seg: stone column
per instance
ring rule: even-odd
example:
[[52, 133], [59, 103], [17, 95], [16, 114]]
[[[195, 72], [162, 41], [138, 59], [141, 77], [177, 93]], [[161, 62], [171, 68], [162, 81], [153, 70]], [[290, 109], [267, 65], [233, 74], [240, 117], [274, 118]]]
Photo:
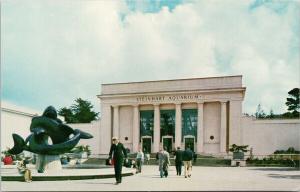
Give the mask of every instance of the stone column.
[[204, 102], [198, 102], [198, 114], [197, 131], [197, 153], [203, 153], [204, 151], [204, 117], [203, 108]]
[[176, 113], [175, 130], [175, 148], [180, 147], [181, 147], [181, 143], [182, 131], [182, 118], [181, 103], [177, 103], [175, 104], [176, 106]]
[[159, 104], [154, 104], [154, 137], [153, 148], [153, 152], [157, 152], [159, 151], [160, 137], [160, 113]]
[[222, 101], [220, 102], [221, 104], [221, 118], [220, 139], [220, 152], [222, 153], [226, 153], [226, 101]]
[[230, 100], [229, 105], [229, 145], [235, 144], [237, 145], [241, 145], [242, 143], [242, 136], [241, 123], [242, 105], [242, 100]]
[[133, 146], [132, 150], [134, 153], [138, 151], [140, 138], [139, 130], [140, 120], [139, 113], [139, 109], [138, 105], [134, 105], [133, 108], [133, 124], [132, 141]]
[[120, 140], [119, 135], [119, 106], [113, 106], [113, 137], [118, 137]]
[[102, 102], [101, 107], [101, 122], [100, 120], [101, 125], [100, 127], [99, 134], [101, 137], [101, 139], [99, 139], [100, 154], [108, 154], [110, 149], [111, 144], [112, 132], [112, 110], [110, 105], [108, 104], [103, 104]]

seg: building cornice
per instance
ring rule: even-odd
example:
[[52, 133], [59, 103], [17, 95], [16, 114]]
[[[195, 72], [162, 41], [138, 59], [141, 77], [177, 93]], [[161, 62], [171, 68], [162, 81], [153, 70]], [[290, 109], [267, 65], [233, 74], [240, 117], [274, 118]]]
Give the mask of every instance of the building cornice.
[[215, 93], [226, 92], [224, 93], [232, 92], [236, 92], [238, 91], [243, 93], [243, 97], [246, 90], [246, 87], [239, 87], [235, 88], [226, 88], [212, 89], [208, 89], [190, 90], [170, 91], [165, 91], [147, 92], [131, 93], [111, 94], [107, 94], [97, 95], [97, 97], [101, 99], [106, 98], [125, 97], [141, 96], [156, 95], [163, 95], [180, 94], [184, 94], [203, 93]]
[[178, 81], [191, 80], [195, 80], [212, 79], [220, 78], [237, 77], [242, 77], [242, 75], [234, 75], [230, 76], [219, 76], [211, 77], [195, 78], [188, 78], [176, 79], [160, 80], [144, 81], [134, 82], [130, 82], [114, 83], [105, 83], [100, 85], [111, 85], [128, 84], [135, 84], [146, 83], [150, 82], [148, 83], [157, 82], [165, 82]]
[[34, 117], [38, 116], [38, 113], [29, 113], [16, 110], [6, 108], [2, 107], [1, 110], [2, 111], [3, 111], [16, 114], [27, 116], [32, 117]]

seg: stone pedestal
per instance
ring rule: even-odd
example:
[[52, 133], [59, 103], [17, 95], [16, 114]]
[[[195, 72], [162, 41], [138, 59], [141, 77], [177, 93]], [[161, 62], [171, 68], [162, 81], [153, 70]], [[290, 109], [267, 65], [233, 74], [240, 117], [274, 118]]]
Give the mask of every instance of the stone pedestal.
[[245, 167], [246, 165], [246, 160], [231, 160], [231, 166], [236, 166]]
[[38, 171], [40, 173], [52, 171], [58, 171], [62, 170], [62, 167], [59, 155], [43, 155], [39, 154], [37, 158], [36, 164], [36, 168]]

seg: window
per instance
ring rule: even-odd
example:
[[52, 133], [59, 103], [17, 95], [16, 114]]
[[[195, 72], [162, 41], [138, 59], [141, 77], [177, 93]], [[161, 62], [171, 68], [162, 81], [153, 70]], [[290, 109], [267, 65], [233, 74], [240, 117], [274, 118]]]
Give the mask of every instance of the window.
[[148, 110], [146, 111], [140, 111], [140, 140], [142, 136], [152, 136], [153, 139], [154, 118], [154, 111], [152, 110]]
[[175, 136], [175, 110], [161, 110], [160, 113], [160, 128], [161, 126], [160, 132], [160, 136], [161, 134], [160, 140], [162, 140], [162, 136], [169, 135], [173, 136], [173, 140]]
[[197, 132], [198, 114], [197, 109], [183, 109], [182, 112], [182, 142], [185, 135], [191, 135], [195, 136], [196, 139], [197, 137]]

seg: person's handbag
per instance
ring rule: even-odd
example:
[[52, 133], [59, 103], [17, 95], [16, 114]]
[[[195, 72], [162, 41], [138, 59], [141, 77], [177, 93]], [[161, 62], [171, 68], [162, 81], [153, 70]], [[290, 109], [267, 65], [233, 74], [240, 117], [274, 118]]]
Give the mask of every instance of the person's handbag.
[[111, 161], [111, 165], [113, 165], [114, 167], [115, 163], [115, 159], [113, 158]]

